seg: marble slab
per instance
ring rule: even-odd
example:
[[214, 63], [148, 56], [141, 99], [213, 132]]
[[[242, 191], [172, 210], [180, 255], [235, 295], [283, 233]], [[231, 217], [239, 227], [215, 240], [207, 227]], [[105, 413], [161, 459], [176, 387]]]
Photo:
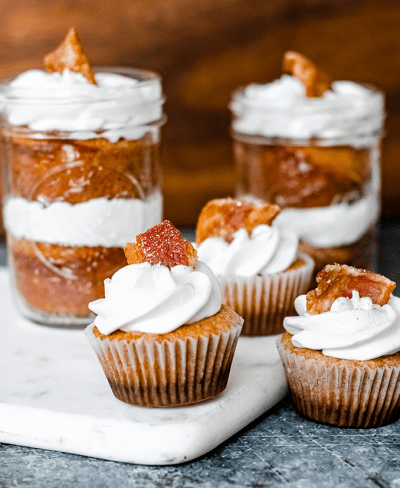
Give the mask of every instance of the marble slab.
[[97, 360], [82, 330], [66, 330], [37, 325], [20, 317], [15, 308], [11, 295], [7, 270], [0, 270], [0, 442], [47, 449], [131, 463], [163, 465], [177, 464], [194, 459], [213, 449], [280, 401], [287, 393], [285, 378], [275, 345], [276, 336], [264, 338], [240, 338], [227, 389], [216, 399], [192, 407], [152, 409], [130, 406], [115, 399]]

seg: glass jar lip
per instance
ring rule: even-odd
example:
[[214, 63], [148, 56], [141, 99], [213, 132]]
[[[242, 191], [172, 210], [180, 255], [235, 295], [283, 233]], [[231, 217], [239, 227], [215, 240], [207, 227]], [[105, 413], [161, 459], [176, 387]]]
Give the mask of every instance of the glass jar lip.
[[164, 103], [165, 99], [162, 90], [162, 77], [157, 73], [149, 70], [138, 68], [114, 66], [94, 66], [92, 68], [94, 73], [107, 73], [120, 75], [139, 81], [134, 85], [124, 85], [121, 87], [110, 86], [86, 85], [76, 85], [66, 88], [56, 88], [56, 94], [49, 97], [49, 88], [37, 88], [15, 87], [10, 86], [10, 83], [18, 76], [25, 72], [14, 73], [0, 79], [0, 103], [8, 104], [29, 103], [36, 104], [50, 99], [52, 103], [63, 104], [80, 101], [89, 95], [95, 101], [103, 101], [112, 100], [118, 97], [118, 93], [121, 88], [126, 96], [133, 95], [138, 92], [147, 88], [159, 89], [157, 92], [157, 96], [147, 101], [151, 103], [155, 102]]

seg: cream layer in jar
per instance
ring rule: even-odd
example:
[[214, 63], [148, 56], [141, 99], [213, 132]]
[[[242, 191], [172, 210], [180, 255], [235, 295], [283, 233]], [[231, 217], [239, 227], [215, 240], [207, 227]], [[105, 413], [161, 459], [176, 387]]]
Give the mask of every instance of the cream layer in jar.
[[[105, 198], [95, 198], [82, 203], [72, 204], [65, 202], [56, 202], [49, 205], [36, 201], [32, 202], [21, 198], [9, 198], [4, 208], [5, 225], [9, 233], [16, 238], [24, 238], [29, 240], [71, 246], [89, 246], [124, 247], [126, 243], [131, 241], [148, 225], [154, 226], [162, 220], [162, 195], [158, 192], [145, 200], [116, 198], [109, 200]], [[131, 223], [128, 227], [125, 222]]]
[[162, 198], [158, 154], [160, 127], [163, 122], [163, 97], [160, 76], [143, 70], [121, 68], [105, 69], [95, 73], [96, 85], [90, 83], [82, 74], [69, 71], [49, 73], [33, 69], [12, 79], [3, 80], [0, 89], [3, 124], [3, 152], [6, 165], [7, 190], [4, 209], [10, 259], [17, 300], [23, 313], [31, 319], [44, 323], [74, 324], [90, 322], [92, 315], [87, 305], [102, 295], [103, 282], [126, 263], [122, 247], [137, 234], [162, 220]]

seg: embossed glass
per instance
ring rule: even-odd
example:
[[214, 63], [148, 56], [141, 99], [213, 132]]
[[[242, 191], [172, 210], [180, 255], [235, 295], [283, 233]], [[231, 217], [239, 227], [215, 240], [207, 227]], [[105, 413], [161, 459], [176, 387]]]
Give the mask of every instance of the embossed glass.
[[[66, 93], [53, 93], [50, 101], [45, 91], [10, 88], [11, 79], [2, 79], [0, 86], [0, 102], [2, 106], [1, 144], [4, 176], [4, 191], [3, 214], [6, 228], [9, 266], [18, 307], [24, 316], [38, 323], [57, 325], [84, 325], [92, 322], [93, 316], [88, 307], [88, 303], [104, 296], [104, 281], [126, 264], [123, 247], [137, 235], [162, 220], [162, 194], [159, 161], [160, 126], [164, 123], [163, 107], [164, 99], [159, 75], [148, 71], [125, 68], [95, 69], [96, 73], [118, 74], [136, 80], [134, 85], [123, 86], [118, 92], [112, 87], [87, 91], [85, 87], [74, 87]], [[48, 130], [54, 117], [61, 122], [62, 129]]]

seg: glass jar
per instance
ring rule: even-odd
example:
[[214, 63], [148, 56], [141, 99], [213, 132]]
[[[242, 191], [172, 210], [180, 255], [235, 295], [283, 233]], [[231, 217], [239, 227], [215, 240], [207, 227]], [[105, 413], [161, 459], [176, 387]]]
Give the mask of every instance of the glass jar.
[[[161, 80], [157, 74], [148, 71], [128, 68], [94, 69], [102, 81], [97, 87], [86, 83], [69, 86], [68, 80], [61, 86], [40, 86], [42, 77], [48, 80], [49, 74], [35, 70], [19, 76], [31, 76], [27, 81], [18, 77], [0, 80], [0, 101], [2, 107], [1, 144], [4, 175], [3, 213], [7, 237], [8, 258], [17, 305], [24, 316], [38, 323], [57, 325], [84, 325], [90, 323], [92, 315], [87, 306], [89, 302], [104, 297], [104, 280], [126, 264], [123, 247], [137, 235], [162, 220], [162, 194], [158, 152], [161, 126], [164, 122]], [[63, 77], [71, 76], [64, 71]]]
[[293, 229], [300, 237], [300, 250], [312, 256], [316, 263], [316, 273], [329, 263], [345, 264], [377, 271], [377, 224], [380, 212], [380, 146], [384, 113], [384, 96], [374, 88], [343, 81], [332, 83], [332, 89], [319, 98], [307, 98], [302, 94], [294, 93], [286, 88], [295, 82], [291, 76], [283, 76], [279, 81], [265, 85], [250, 85], [234, 92], [231, 104], [233, 114], [232, 131], [235, 164], [237, 175], [236, 198], [260, 199], [281, 205], [282, 210], [273, 224]]

